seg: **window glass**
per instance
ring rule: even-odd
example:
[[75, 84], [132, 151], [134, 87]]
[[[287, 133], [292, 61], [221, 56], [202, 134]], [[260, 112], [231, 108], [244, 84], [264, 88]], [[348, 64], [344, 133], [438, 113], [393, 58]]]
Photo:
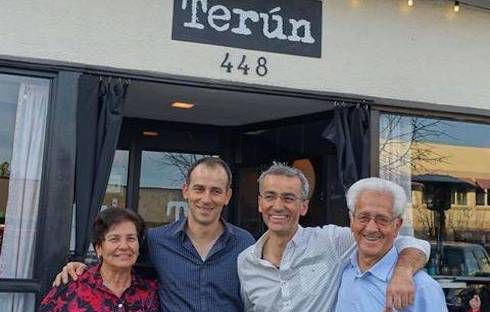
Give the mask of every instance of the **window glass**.
[[444, 253], [442, 261], [442, 267], [439, 274], [446, 275], [451, 275], [454, 270], [459, 270], [463, 267], [465, 262], [464, 253], [463, 249], [455, 248], [444, 248]]
[[458, 205], [463, 206], [467, 205], [467, 192], [463, 190], [453, 190], [452, 193], [452, 202], [450, 202], [454, 205]]
[[476, 258], [474, 253], [469, 249], [467, 249], [465, 253], [465, 257], [467, 269], [468, 271], [467, 270], [468, 275], [473, 275], [476, 273], [480, 271], [480, 266], [479, 268], [478, 262]]
[[485, 250], [481, 248], [477, 248], [476, 250], [475, 248], [475, 255], [478, 261], [480, 267], [480, 271], [490, 273], [490, 260], [488, 256], [488, 254]]
[[0, 311], [14, 311], [31, 312], [35, 311], [35, 293], [0, 293], [0, 307], [6, 308]]
[[[50, 89], [50, 80], [0, 74], [0, 246], [0, 278], [19, 279], [29, 279], [33, 277], [33, 267], [36, 242], [36, 230], [41, 182], [43, 156], [47, 113]], [[35, 296], [31, 294], [12, 294], [2, 293], [0, 297], [0, 311], [34, 311]]]
[[160, 152], [143, 151], [142, 156], [138, 208], [138, 212], [143, 218], [149, 227], [156, 226], [172, 222], [187, 215], [187, 204], [183, 199], [181, 190], [184, 183], [187, 171], [193, 163], [206, 155], [178, 153]]
[[[382, 114], [380, 121], [380, 176], [396, 182], [402, 186], [411, 200], [411, 204], [404, 217], [404, 232], [412, 232], [418, 237], [435, 241], [437, 229], [441, 231], [442, 237], [446, 240], [464, 241], [488, 245], [487, 238], [490, 231], [490, 212], [476, 207], [488, 203], [487, 193], [482, 193], [490, 183], [490, 124], [484, 124], [389, 114]], [[442, 218], [428, 207], [428, 198], [436, 198], [438, 207], [445, 207]]]
[[116, 150], [106, 191], [103, 202], [103, 208], [108, 207], [113, 207], [126, 208], [127, 179], [128, 179], [129, 151], [125, 150]]
[[485, 206], [486, 204], [486, 194], [485, 190], [477, 189], [476, 192], [476, 205], [481, 206]]
[[16, 116], [16, 112], [20, 82], [16, 82], [16, 77], [9, 76], [0, 74], [0, 123], [3, 127], [0, 127], [0, 247], [2, 241], [4, 229], [5, 218], [9, 188], [9, 184], [11, 167], [12, 153], [14, 134], [14, 129]]
[[0, 278], [31, 278], [33, 257], [35, 246], [35, 236], [37, 220], [40, 183], [42, 168], [47, 109], [49, 97], [49, 80], [0, 74], [0, 138]]

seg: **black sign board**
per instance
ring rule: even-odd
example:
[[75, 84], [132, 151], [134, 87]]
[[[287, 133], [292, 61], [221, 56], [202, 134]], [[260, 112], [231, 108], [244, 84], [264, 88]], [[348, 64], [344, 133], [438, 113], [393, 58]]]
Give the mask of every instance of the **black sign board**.
[[322, 23], [322, 2], [317, 0], [174, 0], [172, 39], [177, 40], [224, 46], [296, 55], [321, 58]]

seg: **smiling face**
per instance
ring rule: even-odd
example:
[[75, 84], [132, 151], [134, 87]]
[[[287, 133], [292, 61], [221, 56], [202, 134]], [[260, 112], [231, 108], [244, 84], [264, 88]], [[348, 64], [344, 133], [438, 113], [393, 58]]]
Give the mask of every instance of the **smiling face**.
[[224, 206], [227, 205], [231, 197], [232, 192], [228, 185], [228, 177], [225, 170], [220, 166], [209, 166], [205, 164], [200, 164], [191, 172], [189, 184], [184, 184], [183, 189], [183, 197], [187, 200], [189, 207], [189, 221], [195, 223], [205, 226], [219, 222], [220, 217]]
[[106, 233], [102, 242], [96, 246], [96, 252], [99, 257], [102, 257], [102, 265], [107, 268], [114, 270], [127, 269], [131, 269], [138, 257], [139, 253], [139, 245], [137, 232], [135, 224], [130, 221], [123, 221], [123, 222], [116, 224], [110, 228], [108, 232]]
[[261, 192], [258, 203], [259, 211], [262, 215], [262, 217], [270, 232], [276, 235], [292, 237], [295, 233], [298, 227], [300, 216], [304, 216], [307, 212], [308, 206], [308, 200], [302, 198], [301, 193], [301, 181], [296, 177], [291, 177], [280, 175], [267, 175], [264, 179]]
[[[357, 242], [359, 262], [374, 264], [386, 254], [390, 250], [399, 231], [402, 223], [401, 217], [393, 219], [393, 198], [390, 193], [368, 190], [360, 193], [357, 198], [354, 215], [351, 219], [351, 229]], [[377, 224], [374, 219], [376, 217], [384, 222], [379, 223], [388, 223], [383, 225]], [[367, 220], [368, 218], [372, 218], [366, 223], [363, 219]]]

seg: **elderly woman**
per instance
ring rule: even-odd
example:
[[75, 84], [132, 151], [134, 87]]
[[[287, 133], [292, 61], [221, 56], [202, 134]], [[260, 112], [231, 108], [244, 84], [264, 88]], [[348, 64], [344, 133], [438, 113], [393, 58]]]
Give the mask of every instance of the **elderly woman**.
[[100, 212], [95, 221], [93, 228], [93, 244], [100, 262], [98, 266], [93, 267], [81, 275], [77, 280], [65, 285], [53, 288], [42, 301], [39, 311], [48, 311], [52, 312], [61, 311], [95, 311], [99, 312], [118, 311], [159, 311], [159, 304], [157, 293], [157, 285], [155, 281], [142, 279], [131, 270], [139, 255], [139, 243], [144, 232], [144, 223], [140, 216], [130, 210], [118, 208], [109, 208]]

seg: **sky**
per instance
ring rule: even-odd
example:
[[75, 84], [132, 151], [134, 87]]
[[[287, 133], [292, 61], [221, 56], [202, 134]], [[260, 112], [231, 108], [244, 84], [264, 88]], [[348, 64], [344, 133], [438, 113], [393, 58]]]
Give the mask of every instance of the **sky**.
[[[168, 153], [143, 151], [142, 158], [140, 182], [140, 187], [155, 187], [173, 189], [180, 189], [185, 181], [185, 177], [178, 167], [173, 165], [169, 165]], [[109, 184], [125, 186], [128, 173], [127, 166], [128, 168], [129, 151], [117, 151], [114, 161]], [[193, 155], [178, 153], [188, 159]], [[183, 171], [187, 171], [186, 167]], [[171, 153], [176, 155], [177, 153]]]
[[[479, 147], [490, 148], [490, 125], [465, 122], [444, 120], [437, 121], [436, 119], [422, 118], [416, 118], [419, 126], [429, 125], [422, 141], [427, 142], [455, 145]], [[404, 128], [403, 133], [410, 133], [409, 129], [412, 129], [411, 122], [414, 121], [414, 117], [409, 117], [407, 116], [402, 118], [401, 122], [396, 125], [400, 128]], [[382, 115], [381, 122], [381, 129], [385, 129], [388, 124], [388, 116], [394, 116], [392, 115]], [[406, 135], [404, 139], [409, 138]], [[396, 122], [390, 121], [394, 124]]]

